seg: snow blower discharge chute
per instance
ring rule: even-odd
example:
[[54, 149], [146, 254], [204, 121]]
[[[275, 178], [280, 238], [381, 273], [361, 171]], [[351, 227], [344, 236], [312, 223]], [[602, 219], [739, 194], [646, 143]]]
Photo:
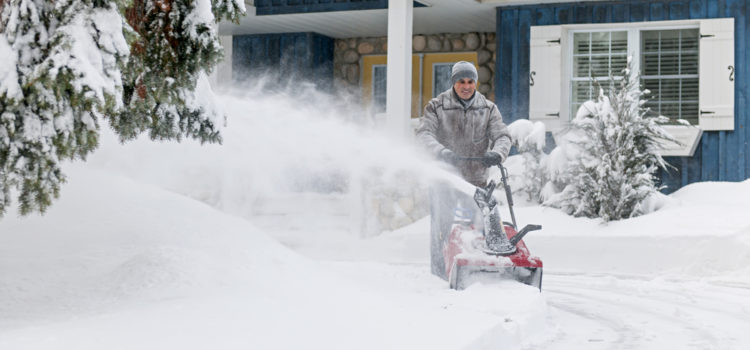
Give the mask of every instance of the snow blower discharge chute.
[[[531, 255], [523, 239], [529, 232], [541, 229], [541, 225], [528, 224], [518, 232], [513, 207], [513, 202], [506, 169], [499, 165], [503, 185], [512, 222], [502, 222], [497, 207], [497, 200], [492, 196], [497, 184], [493, 180], [484, 188], [477, 187], [473, 198], [482, 215], [484, 228], [477, 228], [471, 219], [455, 214], [449, 237], [441, 237], [442, 247], [433, 245], [432, 249], [442, 249], [442, 254], [432, 254], [433, 257], [442, 256], [444, 260], [445, 275], [452, 289], [463, 289], [475, 282], [501, 278], [510, 278], [535, 287], [541, 291], [543, 263], [540, 258]], [[481, 160], [481, 158], [461, 158], [469, 160]]]

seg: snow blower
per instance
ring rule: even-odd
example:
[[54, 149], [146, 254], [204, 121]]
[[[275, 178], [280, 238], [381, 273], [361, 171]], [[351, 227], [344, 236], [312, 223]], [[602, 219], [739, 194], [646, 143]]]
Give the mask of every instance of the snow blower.
[[[498, 164], [512, 222], [502, 222], [497, 207], [497, 202], [493, 195], [497, 183], [491, 180], [485, 188], [477, 187], [474, 199], [483, 216], [483, 228], [479, 228], [473, 222], [473, 215], [455, 215], [453, 225], [448, 238], [443, 240], [442, 254], [445, 264], [445, 274], [448, 278], [450, 288], [460, 290], [475, 282], [499, 278], [510, 278], [535, 287], [541, 290], [543, 264], [540, 258], [531, 255], [523, 239], [529, 232], [542, 229], [540, 225], [528, 224], [518, 232], [513, 206], [513, 202], [506, 169]], [[481, 160], [481, 158], [464, 158], [471, 160]]]

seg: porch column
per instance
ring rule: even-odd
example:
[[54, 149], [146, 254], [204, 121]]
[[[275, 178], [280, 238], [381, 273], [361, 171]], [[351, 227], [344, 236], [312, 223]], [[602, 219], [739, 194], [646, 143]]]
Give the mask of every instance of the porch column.
[[408, 134], [411, 109], [411, 87], [412, 67], [411, 63], [412, 47], [412, 33], [413, 1], [407, 0], [388, 1], [388, 28], [387, 79], [386, 122], [389, 132], [398, 137], [404, 137]]

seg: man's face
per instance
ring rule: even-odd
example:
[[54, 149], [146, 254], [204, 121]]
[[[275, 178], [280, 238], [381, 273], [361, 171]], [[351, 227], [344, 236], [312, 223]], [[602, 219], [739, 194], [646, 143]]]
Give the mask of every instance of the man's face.
[[476, 83], [473, 79], [467, 78], [462, 78], [457, 81], [454, 85], [454, 90], [460, 98], [465, 100], [470, 98], [474, 93], [476, 89]]

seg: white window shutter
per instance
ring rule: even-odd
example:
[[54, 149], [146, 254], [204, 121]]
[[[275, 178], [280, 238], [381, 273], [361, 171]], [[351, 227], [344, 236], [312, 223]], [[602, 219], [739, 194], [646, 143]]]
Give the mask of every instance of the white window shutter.
[[543, 120], [558, 119], [561, 111], [560, 101], [561, 97], [561, 83], [562, 61], [561, 38], [562, 26], [532, 26], [530, 34], [530, 62], [529, 89], [530, 95], [529, 120]]
[[735, 122], [734, 115], [734, 18], [700, 20], [700, 33], [699, 104], [699, 125], [704, 130], [733, 130]]

